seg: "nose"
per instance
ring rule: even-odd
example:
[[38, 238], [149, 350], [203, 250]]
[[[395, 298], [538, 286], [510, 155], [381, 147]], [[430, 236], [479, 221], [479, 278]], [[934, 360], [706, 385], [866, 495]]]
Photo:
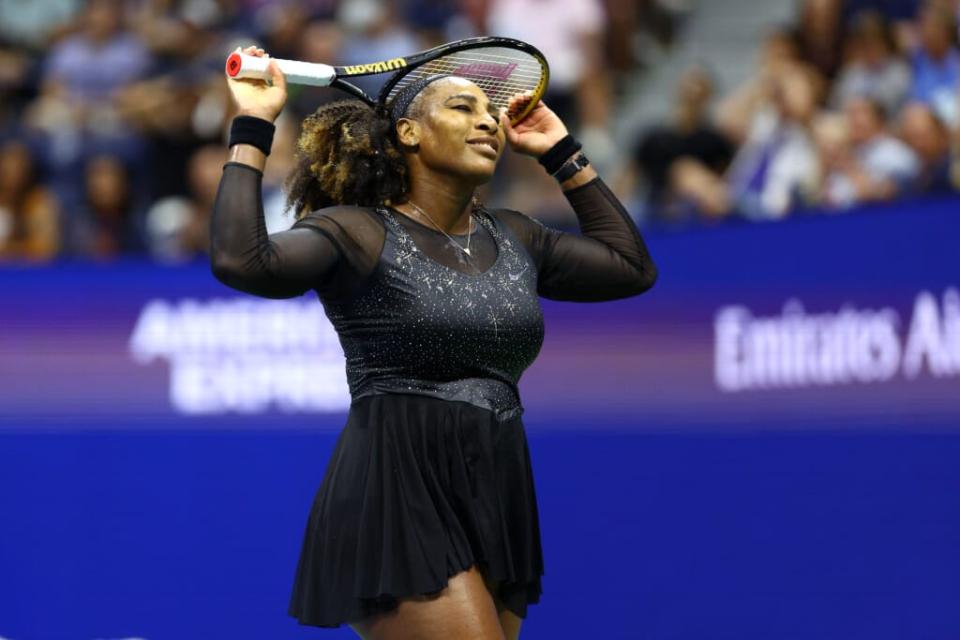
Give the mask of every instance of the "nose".
[[476, 127], [495, 135], [499, 127], [499, 122], [493, 114], [489, 112], [485, 112], [485, 115], [477, 123]]

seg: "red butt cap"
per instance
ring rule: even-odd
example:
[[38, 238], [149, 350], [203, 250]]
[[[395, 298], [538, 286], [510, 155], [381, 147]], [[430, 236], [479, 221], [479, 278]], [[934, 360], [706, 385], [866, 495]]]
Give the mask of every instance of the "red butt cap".
[[231, 77], [235, 77], [240, 71], [242, 67], [242, 60], [239, 53], [234, 52], [227, 58], [226, 65], [226, 74]]

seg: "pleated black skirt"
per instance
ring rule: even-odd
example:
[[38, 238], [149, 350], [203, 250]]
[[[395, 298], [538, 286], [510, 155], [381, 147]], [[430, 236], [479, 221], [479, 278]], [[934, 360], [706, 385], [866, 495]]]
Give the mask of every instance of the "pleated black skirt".
[[498, 423], [491, 411], [469, 404], [410, 394], [379, 394], [354, 401], [310, 511], [288, 613], [307, 626], [334, 627], [397, 607], [399, 598], [441, 592], [450, 577], [477, 563], [486, 576], [499, 584], [497, 596], [513, 613], [526, 618], [527, 606], [539, 601], [543, 566], [536, 500], [528, 445], [520, 416]]

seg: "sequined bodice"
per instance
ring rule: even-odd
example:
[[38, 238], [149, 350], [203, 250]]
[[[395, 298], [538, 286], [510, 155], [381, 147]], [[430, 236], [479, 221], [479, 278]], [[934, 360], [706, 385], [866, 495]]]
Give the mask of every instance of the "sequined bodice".
[[379, 264], [364, 289], [350, 299], [324, 303], [327, 314], [337, 331], [346, 357], [347, 378], [353, 400], [377, 393], [414, 393], [467, 402], [494, 411], [501, 420], [523, 413], [517, 389], [520, 376], [536, 358], [543, 342], [544, 328], [537, 292], [536, 264], [506, 226], [484, 210], [476, 216], [495, 240], [499, 251], [493, 266], [479, 274], [463, 273], [433, 260], [416, 245], [413, 238], [395, 216], [400, 215], [383, 207], [377, 210], [385, 224], [386, 234]]

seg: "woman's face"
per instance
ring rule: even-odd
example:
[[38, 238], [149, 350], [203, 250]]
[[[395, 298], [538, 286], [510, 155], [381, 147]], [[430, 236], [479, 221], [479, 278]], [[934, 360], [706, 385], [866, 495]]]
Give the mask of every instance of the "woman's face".
[[431, 170], [465, 179], [478, 184], [488, 181], [492, 176], [505, 145], [505, 135], [499, 124], [498, 114], [484, 92], [476, 85], [468, 80], [453, 77], [434, 81], [414, 100], [406, 118], [402, 118], [397, 125], [398, 137], [404, 146], [416, 147], [419, 161]]
[[29, 150], [23, 144], [12, 142], [0, 148], [0, 190], [16, 193], [28, 187], [31, 181], [33, 162]]
[[99, 156], [94, 158], [88, 163], [86, 173], [88, 199], [92, 208], [98, 213], [111, 215], [124, 208], [129, 192], [126, 171], [120, 159], [109, 156]]

